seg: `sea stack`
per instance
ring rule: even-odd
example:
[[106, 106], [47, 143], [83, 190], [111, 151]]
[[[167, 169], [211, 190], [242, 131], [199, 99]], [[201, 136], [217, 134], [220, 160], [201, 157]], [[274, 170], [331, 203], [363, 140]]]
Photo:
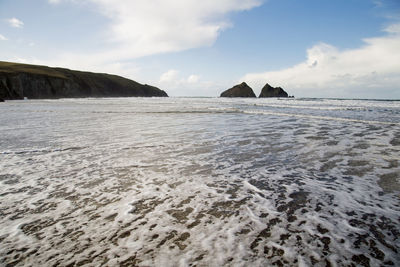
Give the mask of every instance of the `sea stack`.
[[97, 73], [78, 71], [61, 68], [53, 68], [45, 66], [31, 65], [0, 61], [0, 98], [7, 100], [20, 99], [46, 99], [90, 97], [168, 97], [166, 92], [153, 86], [142, 84], [120, 76], [103, 73]]
[[243, 83], [236, 85], [233, 87], [221, 93], [220, 97], [256, 97], [251, 87], [249, 87], [245, 82], [241, 82]]
[[268, 84], [268, 83], [262, 88], [261, 92], [259, 96], [260, 98], [267, 97], [288, 97], [287, 91], [286, 93], [281, 87], [273, 87]]

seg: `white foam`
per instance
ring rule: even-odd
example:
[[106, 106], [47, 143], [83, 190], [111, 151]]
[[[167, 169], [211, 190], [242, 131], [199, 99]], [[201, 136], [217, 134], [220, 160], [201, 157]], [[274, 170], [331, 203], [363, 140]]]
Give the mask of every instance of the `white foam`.
[[[118, 265], [127, 259], [140, 266], [187, 266], [191, 264], [214, 266], [266, 266], [278, 261], [285, 265], [308, 266], [314, 260], [323, 265], [327, 261], [337, 266], [354, 264], [353, 255], [365, 254], [372, 264], [380, 265], [385, 261], [400, 262], [399, 256], [389, 247], [400, 249], [399, 242], [392, 233], [398, 231], [399, 207], [396, 193], [383, 193], [378, 184], [379, 176], [399, 172], [399, 148], [390, 143], [398, 137], [399, 117], [385, 118], [383, 109], [389, 109], [386, 114], [395, 114], [400, 108], [398, 102], [344, 101], [335, 100], [203, 99], [145, 99], [128, 98], [124, 99], [71, 99], [19, 102], [9, 101], [0, 106], [0, 162], [0, 256], [0, 265], [24, 258], [17, 264], [45, 265], [77, 263], [87, 259], [94, 265]], [[371, 241], [385, 254], [384, 260], [375, 259]], [[360, 235], [365, 235], [359, 246], [355, 245]]]
[[374, 124], [395, 125], [400, 125], [400, 123], [398, 122], [390, 122], [382, 121], [366, 120], [352, 119], [336, 117], [324, 116], [309, 115], [301, 114], [286, 113], [276, 112], [263, 111], [251, 110], [247, 110], [243, 113], [254, 114], [272, 115], [281, 116], [285, 116], [301, 118], [313, 119], [322, 120], [334, 120], [346, 122], [368, 123]]

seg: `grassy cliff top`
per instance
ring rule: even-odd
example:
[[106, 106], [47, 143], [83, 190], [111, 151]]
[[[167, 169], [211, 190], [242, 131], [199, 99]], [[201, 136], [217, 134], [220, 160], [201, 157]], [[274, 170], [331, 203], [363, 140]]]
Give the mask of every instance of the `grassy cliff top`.
[[28, 73], [33, 74], [44, 75], [52, 77], [62, 78], [66, 78], [66, 77], [60, 69], [53, 68], [45, 66], [35, 65], [16, 63], [0, 61], [0, 72], [11, 73]]
[[[45, 66], [34, 65], [0, 61], [0, 97], [7, 99], [19, 99], [23, 96], [40, 99], [41, 98], [74, 97], [109, 97], [150, 96], [168, 96], [165, 92], [160, 89], [153, 86], [141, 84], [133, 80], [116, 75], [101, 73], [97, 73], [80, 71], [63, 68], [56, 68]], [[60, 82], [61, 78], [65, 82]]]
[[139, 85], [139, 83], [135, 81], [116, 75], [104, 73], [97, 73], [84, 71], [72, 70], [64, 68], [43, 66], [39, 65], [24, 64], [11, 62], [0, 61], [0, 73], [25, 73], [37, 75], [44, 75], [50, 77], [65, 79], [70, 79], [72, 75], [79, 78], [84, 79], [88, 79], [90, 80], [94, 78], [96, 79], [112, 81], [121, 85], [126, 86], [133, 83]]

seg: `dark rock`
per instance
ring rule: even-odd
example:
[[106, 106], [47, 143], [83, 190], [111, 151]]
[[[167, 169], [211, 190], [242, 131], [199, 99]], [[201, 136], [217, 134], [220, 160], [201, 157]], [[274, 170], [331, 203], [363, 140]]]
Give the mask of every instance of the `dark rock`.
[[251, 87], [250, 87], [244, 82], [231, 88], [221, 93], [220, 97], [256, 97]]
[[273, 87], [271, 86], [267, 83], [262, 89], [262, 90], [259, 96], [260, 98], [263, 97], [288, 97], [287, 91], [286, 93], [281, 87]]
[[5, 102], [4, 99], [0, 98], [0, 102]]
[[166, 92], [150, 85], [144, 85], [134, 81], [119, 76], [102, 73], [97, 73], [77, 71], [61, 68], [51, 68], [46, 66], [42, 66], [3, 62], [0, 61], [0, 98], [7, 99], [37, 99], [70, 98], [85, 97], [150, 97], [154, 96], [167, 97]]
[[370, 266], [370, 259], [366, 256], [362, 254], [358, 254], [360, 255], [353, 255], [352, 260], [358, 264], [363, 266], [368, 267]]

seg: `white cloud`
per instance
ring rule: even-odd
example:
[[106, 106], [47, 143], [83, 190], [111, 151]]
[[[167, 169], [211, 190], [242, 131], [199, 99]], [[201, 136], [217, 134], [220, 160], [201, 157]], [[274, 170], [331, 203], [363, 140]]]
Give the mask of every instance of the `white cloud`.
[[222, 90], [220, 89], [226, 87], [226, 85], [221, 85], [214, 82], [201, 80], [199, 75], [193, 74], [186, 77], [179, 72], [179, 71], [174, 69], [170, 69], [161, 75], [159, 81], [154, 83], [155, 85], [167, 91], [170, 96], [215, 96], [215, 92]]
[[20, 28], [22, 28], [24, 24], [22, 21], [14, 17], [14, 18], [7, 19], [7, 21], [11, 27]]
[[161, 75], [160, 80], [161, 83], [172, 82], [176, 82], [178, 77], [179, 72], [177, 70], [171, 69]]
[[400, 34], [400, 23], [398, 24], [394, 24], [390, 25], [383, 30], [391, 34]]
[[385, 29], [386, 35], [380, 37], [364, 39], [365, 44], [361, 47], [356, 49], [340, 50], [331, 45], [323, 43], [318, 44], [307, 50], [307, 59], [303, 62], [288, 68], [276, 71], [270, 71], [259, 73], [250, 73], [245, 75], [242, 79], [256, 88], [260, 88], [267, 82], [273, 85], [285, 87], [289, 93], [302, 96], [354, 97], [371, 97], [380, 96], [384, 98], [400, 97], [400, 24], [394, 24]]
[[[56, 66], [62, 66], [75, 69], [108, 72], [122, 75], [136, 79], [134, 75], [138, 73], [139, 68], [135, 66], [131, 68], [126, 66], [129, 60], [160, 53], [174, 52], [211, 45], [216, 41], [221, 31], [232, 25], [228, 17], [233, 13], [248, 10], [261, 5], [264, 0], [184, 0], [88, 0], [47, 0], [51, 4], [55, 4], [68, 1], [81, 7], [91, 8], [107, 18], [108, 26], [104, 27], [101, 35], [103, 39], [96, 40], [98, 45], [96, 51], [82, 51], [78, 52], [60, 51], [49, 60], [45, 61], [47, 65]], [[188, 77], [193, 84], [198, 78], [194, 77]], [[127, 73], [126, 69], [131, 69], [133, 73]]]
[[8, 40], [6, 37], [1, 34], [0, 35], [0, 41], [4, 41]]
[[180, 85], [185, 84], [194, 84], [199, 82], [200, 78], [200, 76], [195, 74], [192, 74], [185, 78], [181, 76], [179, 71], [174, 69], [170, 69], [164, 73], [160, 76], [159, 83]]
[[183, 1], [175, 0], [153, 0], [141, 1], [119, 0], [85, 0], [95, 5], [98, 10], [111, 21], [107, 33], [108, 41], [115, 44], [115, 50], [112, 51], [112, 57], [135, 58], [160, 53], [180, 51], [198, 47], [209, 46], [214, 43], [221, 31], [225, 29], [231, 25], [227, 15], [233, 12], [248, 10], [262, 4], [262, 0], [204, 0], [200, 1], [196, 0], [187, 0]]
[[[70, 1], [76, 4], [88, 3], [87, 7], [92, 7], [108, 19], [109, 23], [103, 33], [104, 38], [98, 41], [99, 47], [106, 46], [108, 50], [101, 50], [97, 52], [62, 53], [60, 60], [61, 64], [72, 62], [92, 62], [94, 66], [99, 63], [107, 63], [138, 58], [161, 53], [176, 52], [199, 47], [210, 46], [215, 42], [221, 31], [231, 26], [228, 16], [234, 12], [249, 10], [261, 5], [264, 0], [187, 0], [183, 1], [179, 0], [90, 0], [75, 1], [71, 0], [47, 0], [53, 4], [65, 1]], [[65, 58], [67, 62], [61, 61]]]
[[187, 82], [193, 84], [193, 83], [197, 83], [199, 81], [200, 77], [197, 75], [191, 74], [193, 75], [191, 75], [187, 78]]

